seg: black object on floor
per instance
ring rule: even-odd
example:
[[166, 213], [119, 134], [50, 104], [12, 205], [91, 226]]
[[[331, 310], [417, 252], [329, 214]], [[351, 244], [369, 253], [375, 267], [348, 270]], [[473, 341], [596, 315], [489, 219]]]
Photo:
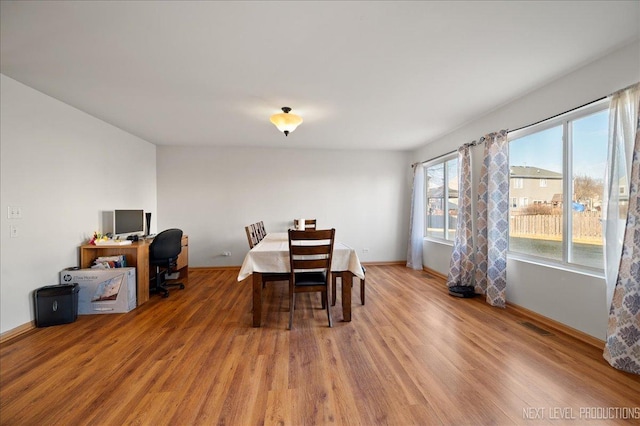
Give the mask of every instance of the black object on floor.
[[78, 314], [78, 300], [79, 286], [77, 283], [46, 286], [39, 288], [34, 291], [35, 310], [35, 321], [37, 327], [44, 327], [75, 322]]
[[448, 288], [449, 292], [449, 294], [456, 297], [465, 298], [471, 298], [475, 296], [476, 294], [474, 290], [474, 287], [470, 286], [453, 286]]

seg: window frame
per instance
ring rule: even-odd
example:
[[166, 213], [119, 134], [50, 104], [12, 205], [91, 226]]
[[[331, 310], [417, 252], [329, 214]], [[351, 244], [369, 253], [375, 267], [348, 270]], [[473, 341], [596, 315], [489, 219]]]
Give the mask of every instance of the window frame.
[[[423, 217], [424, 221], [424, 233], [423, 238], [427, 240], [446, 244], [453, 245], [455, 237], [455, 231], [452, 238], [448, 239], [450, 219], [448, 211], [449, 199], [449, 168], [448, 163], [452, 160], [458, 161], [458, 154], [456, 150], [454, 152], [441, 156], [423, 163], [425, 180], [424, 191], [425, 209]], [[427, 235], [427, 227], [429, 222], [428, 205], [428, 168], [441, 164], [443, 167], [443, 226], [443, 237]], [[459, 175], [459, 169], [457, 174]]]
[[586, 117], [609, 109], [609, 102], [607, 97], [584, 106], [553, 117], [536, 124], [507, 133], [508, 143], [526, 136], [544, 131], [562, 125], [563, 182], [562, 235], [562, 260], [558, 260], [526, 253], [513, 251], [509, 248], [507, 254], [509, 258], [516, 259], [575, 272], [580, 272], [600, 277], [604, 277], [604, 268], [592, 267], [572, 262], [573, 252], [569, 249], [573, 243], [573, 221], [572, 210], [573, 184], [573, 141], [571, 132], [572, 128], [570, 123]]
[[522, 178], [515, 178], [514, 181], [514, 188], [521, 189], [525, 188], [524, 187], [524, 179]]

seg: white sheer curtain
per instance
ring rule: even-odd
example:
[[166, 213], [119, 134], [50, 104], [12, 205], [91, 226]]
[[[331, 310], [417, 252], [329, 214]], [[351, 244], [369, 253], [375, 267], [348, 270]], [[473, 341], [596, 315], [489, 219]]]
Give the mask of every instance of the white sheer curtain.
[[[640, 138], [638, 110], [640, 109], [640, 83], [612, 95], [610, 123], [610, 170], [608, 177], [607, 188], [610, 196], [607, 208], [607, 217], [605, 233], [622, 228], [622, 249], [617, 253], [606, 253], [607, 270], [607, 274], [615, 272], [613, 294], [611, 298], [606, 342], [603, 356], [614, 368], [640, 375]], [[631, 146], [631, 156], [623, 157], [628, 154], [628, 145]], [[611, 197], [613, 192], [618, 193], [618, 197]], [[612, 263], [616, 263], [617, 268], [613, 268]]]
[[410, 232], [407, 259], [407, 267], [418, 270], [423, 269], [423, 264], [422, 260], [423, 254], [423, 245], [425, 217], [424, 200], [425, 195], [424, 184], [425, 186], [424, 167], [419, 163], [414, 165], [414, 172], [410, 224]]
[[603, 224], [604, 228], [603, 237], [605, 260], [605, 268], [607, 291], [607, 308], [611, 305], [614, 290], [617, 278], [622, 250], [624, 232], [627, 216], [627, 206], [629, 194], [629, 178], [631, 171], [631, 164], [638, 123], [638, 111], [640, 99], [640, 83], [612, 94], [611, 94], [609, 124], [609, 144], [607, 169], [604, 198], [606, 203], [604, 210]]

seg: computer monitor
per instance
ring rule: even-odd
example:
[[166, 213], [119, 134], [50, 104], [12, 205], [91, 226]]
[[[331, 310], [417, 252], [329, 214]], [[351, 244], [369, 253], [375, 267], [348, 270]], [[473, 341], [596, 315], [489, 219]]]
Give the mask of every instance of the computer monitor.
[[114, 210], [114, 222], [113, 231], [114, 237], [118, 237], [121, 238], [136, 235], [141, 237], [144, 233], [144, 210]]

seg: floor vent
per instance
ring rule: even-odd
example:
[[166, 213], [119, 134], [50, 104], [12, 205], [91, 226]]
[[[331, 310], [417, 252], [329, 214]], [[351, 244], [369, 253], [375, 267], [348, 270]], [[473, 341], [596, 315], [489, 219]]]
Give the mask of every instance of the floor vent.
[[529, 322], [521, 322], [520, 324], [543, 336], [550, 336], [554, 335], [552, 333]]

